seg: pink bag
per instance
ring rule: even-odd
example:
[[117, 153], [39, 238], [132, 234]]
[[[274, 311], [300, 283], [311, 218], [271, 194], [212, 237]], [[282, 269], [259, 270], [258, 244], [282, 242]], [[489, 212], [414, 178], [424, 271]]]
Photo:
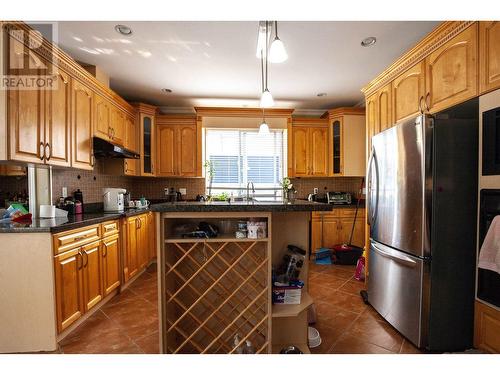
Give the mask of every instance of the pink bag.
[[356, 266], [356, 268], [354, 278], [359, 281], [363, 281], [365, 278], [365, 257], [361, 256], [358, 260]]

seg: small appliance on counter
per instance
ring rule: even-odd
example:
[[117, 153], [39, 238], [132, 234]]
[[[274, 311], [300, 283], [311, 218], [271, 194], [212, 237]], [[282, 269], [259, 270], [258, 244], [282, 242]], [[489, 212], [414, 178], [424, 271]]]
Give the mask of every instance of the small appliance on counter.
[[340, 205], [347, 205], [352, 204], [352, 196], [350, 193], [344, 192], [327, 192], [327, 200], [329, 204]]
[[175, 190], [174, 186], [170, 188], [165, 188], [164, 191], [167, 202], [175, 202], [180, 201], [182, 200], [182, 196], [180, 192]]
[[126, 189], [120, 188], [103, 188], [103, 196], [104, 212], [123, 212], [125, 207], [124, 202], [124, 194], [127, 192]]

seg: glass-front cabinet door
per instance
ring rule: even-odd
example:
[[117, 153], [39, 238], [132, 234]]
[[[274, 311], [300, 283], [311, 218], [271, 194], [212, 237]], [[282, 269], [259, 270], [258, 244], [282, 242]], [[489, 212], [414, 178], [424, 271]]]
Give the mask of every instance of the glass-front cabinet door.
[[332, 120], [333, 151], [332, 156], [333, 174], [338, 175], [342, 174], [342, 117], [339, 117]]
[[146, 114], [141, 114], [141, 175], [154, 175], [154, 157], [155, 153], [154, 146], [154, 117]]

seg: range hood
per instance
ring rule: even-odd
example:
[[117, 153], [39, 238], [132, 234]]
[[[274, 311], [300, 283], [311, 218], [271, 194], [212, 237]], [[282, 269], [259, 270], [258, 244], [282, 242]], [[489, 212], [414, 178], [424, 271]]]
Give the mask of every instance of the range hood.
[[93, 141], [94, 155], [97, 159], [98, 157], [117, 158], [122, 158], [139, 159], [140, 155], [121, 146], [116, 145], [110, 142], [100, 138], [94, 136]]

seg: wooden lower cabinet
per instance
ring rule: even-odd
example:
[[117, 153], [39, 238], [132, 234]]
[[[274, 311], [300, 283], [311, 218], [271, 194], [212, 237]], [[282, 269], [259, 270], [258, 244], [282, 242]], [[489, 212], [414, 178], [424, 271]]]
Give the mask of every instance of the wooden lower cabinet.
[[147, 214], [138, 216], [138, 226], [139, 224], [137, 240], [138, 241], [137, 245], [139, 265], [139, 269], [142, 269], [146, 267], [149, 261], [149, 232], [147, 222]]
[[148, 258], [148, 262], [156, 258], [156, 228], [155, 215], [152, 211], [147, 214], [147, 225], [148, 233], [147, 237], [149, 242], [148, 246], [149, 254]]
[[56, 302], [57, 326], [59, 334], [65, 329], [81, 317], [85, 311], [83, 300], [83, 289], [82, 274], [81, 270], [83, 266], [83, 256], [81, 255], [80, 248], [76, 248], [65, 252], [55, 257], [55, 280]]
[[120, 262], [119, 249], [120, 251], [119, 242], [119, 233], [111, 236], [107, 237], [102, 240], [102, 252], [101, 250], [102, 260], [103, 288], [104, 296], [108, 295], [120, 285]]
[[90, 310], [94, 306], [103, 299], [102, 267], [101, 254], [101, 241], [97, 241], [84, 246], [80, 249], [83, 255], [83, 265], [82, 270], [83, 274], [84, 296], [84, 303], [86, 311]]
[[479, 349], [492, 353], [500, 353], [500, 311], [478, 301], [475, 301], [475, 313], [474, 336], [474, 346]]
[[125, 240], [126, 244], [126, 263], [124, 266], [124, 270], [125, 282], [136, 275], [139, 269], [138, 248], [138, 239], [137, 241], [138, 233], [138, 225], [137, 216], [127, 218], [126, 229], [126, 236]]
[[[355, 209], [335, 209], [330, 212], [313, 212], [311, 220], [311, 248], [312, 252], [316, 252], [321, 247], [330, 248], [335, 245], [349, 242], [351, 232], [354, 221]], [[352, 244], [363, 248], [364, 244], [365, 222], [365, 217], [364, 208], [360, 208], [357, 216], [353, 234]]]

